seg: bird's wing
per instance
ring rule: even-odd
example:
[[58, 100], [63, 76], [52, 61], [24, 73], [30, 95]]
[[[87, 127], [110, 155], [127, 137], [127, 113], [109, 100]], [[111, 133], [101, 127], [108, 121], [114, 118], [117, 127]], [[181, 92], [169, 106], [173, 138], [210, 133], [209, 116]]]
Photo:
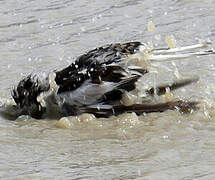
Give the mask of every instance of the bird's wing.
[[113, 115], [117, 115], [128, 112], [134, 112], [138, 114], [139, 115], [145, 113], [159, 112], [163, 112], [167, 110], [177, 110], [182, 113], [190, 113], [194, 110], [198, 109], [198, 102], [194, 102], [178, 100], [179, 101], [168, 102], [153, 104], [134, 104], [129, 106], [121, 105], [111, 105], [101, 104], [93, 105], [85, 107], [81, 107], [80, 111], [82, 112], [91, 113], [98, 117], [108, 117]]
[[141, 77], [139, 76], [133, 76], [118, 82], [104, 82], [101, 84], [97, 84], [93, 83], [92, 84], [90, 80], [85, 81], [79, 88], [73, 91], [68, 91], [64, 93], [59, 94], [59, 96], [63, 98], [63, 103], [66, 104], [78, 106], [82, 106], [94, 104], [102, 102], [104, 103], [113, 100], [115, 101], [120, 99], [124, 91], [129, 91], [134, 89], [135, 87], [135, 82]]
[[[86, 80], [91, 78], [95, 83], [99, 83], [102, 81], [120, 81], [122, 76], [125, 76], [121, 72], [126, 70], [119, 64], [122, 59], [128, 55], [134, 54], [134, 53], [138, 52], [141, 45], [144, 45], [139, 42], [129, 42], [125, 43], [119, 44], [121, 43], [110, 44], [94, 49], [78, 57], [77, 60], [67, 67], [59, 71], [56, 71], [56, 76], [55, 80], [59, 87], [59, 93], [74, 90], [82, 85]], [[138, 68], [136, 72], [140, 71], [141, 73], [146, 72], [146, 70]], [[101, 75], [101, 81], [96, 80]], [[121, 71], [119, 74], [119, 70]]]

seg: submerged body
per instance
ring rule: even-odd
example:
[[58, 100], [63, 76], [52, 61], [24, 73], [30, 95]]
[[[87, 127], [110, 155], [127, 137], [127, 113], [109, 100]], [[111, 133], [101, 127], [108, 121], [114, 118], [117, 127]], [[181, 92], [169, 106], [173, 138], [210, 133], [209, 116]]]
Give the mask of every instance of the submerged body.
[[[137, 112], [135, 113], [161, 112], [170, 109], [179, 109], [186, 111], [196, 107], [196, 103], [194, 102], [177, 101], [154, 104], [149, 102], [134, 104], [126, 106], [121, 103], [123, 93], [135, 90], [136, 86], [135, 83], [148, 72], [148, 68], [143, 66], [135, 60], [136, 56], [134, 55], [143, 55], [146, 48], [146, 46], [139, 42], [128, 42], [130, 43], [119, 44], [121, 43], [112, 44], [97, 48], [82, 55], [73, 63], [62, 70], [40, 75], [37, 74], [28, 76], [19, 82], [18, 86], [12, 90], [12, 96], [16, 104], [14, 108], [19, 109], [19, 115], [26, 114], [36, 118], [51, 117], [49, 116], [58, 117], [76, 115], [86, 112], [92, 113], [97, 116], [107, 117], [111, 115], [116, 115], [125, 112]], [[191, 83], [197, 80], [197, 78], [192, 79], [182, 80], [170, 85], [164, 85], [159, 87], [146, 90], [146, 94], [152, 97], [155, 93], [161, 95], [165, 93], [166, 88], [173, 90]], [[201, 55], [210, 54], [212, 51], [206, 51], [205, 54], [199, 54]], [[163, 48], [154, 52], [163, 51]], [[41, 100], [41, 95], [43, 95]]]

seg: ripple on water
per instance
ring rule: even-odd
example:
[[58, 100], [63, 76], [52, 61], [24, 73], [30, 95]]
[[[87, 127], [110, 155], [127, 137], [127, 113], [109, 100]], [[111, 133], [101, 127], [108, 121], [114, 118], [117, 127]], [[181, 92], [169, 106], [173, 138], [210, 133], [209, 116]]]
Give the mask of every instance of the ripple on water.
[[[155, 113], [139, 116], [134, 113], [128, 113], [116, 117], [104, 118], [96, 118], [90, 114], [84, 114], [80, 116], [66, 117], [59, 120], [36, 120], [26, 116], [19, 117], [16, 121], [10, 121], [0, 118], [0, 178], [9, 179], [128, 179], [214, 179], [215, 158], [214, 154], [215, 144], [215, 131], [214, 81], [215, 77], [213, 65], [214, 57], [199, 57], [175, 62], [175, 64], [161, 62], [157, 64], [155, 73], [163, 73], [144, 79], [143, 83], [153, 85], [155, 79], [159, 82], [168, 82], [178, 76], [182, 77], [194, 75], [200, 76], [200, 82], [190, 86], [183, 91], [176, 91], [177, 96], [187, 99], [208, 100], [205, 104], [203, 103], [198, 111], [191, 114], [181, 114], [176, 111], [169, 111], [162, 113]], [[1, 17], [0, 30], [1, 35], [0, 42], [0, 85], [3, 96], [11, 94], [7, 87], [12, 87], [20, 79], [19, 74], [26, 74], [39, 69], [46, 70], [47, 68], [54, 69], [64, 67], [67, 63], [67, 58], [60, 59], [57, 57], [74, 57], [93, 47], [108, 43], [133, 40], [150, 41], [156, 47], [165, 45], [164, 38], [172, 34], [174, 37], [167, 38], [167, 43], [171, 47], [196, 43], [197, 39], [215, 39], [214, 18], [214, 0], [196, 0], [158, 1], [103, 1], [99, 0], [89, 1], [68, 0], [56, 1], [27, 0], [29, 1], [0, 1], [0, 13]], [[129, 98], [133, 95], [127, 94], [123, 103], [129, 104], [134, 102]], [[36, 57], [42, 58], [42, 62], [34, 61]], [[146, 30], [147, 22], [152, 21], [148, 25], [149, 32]], [[172, 72], [177, 66], [177, 72]]]

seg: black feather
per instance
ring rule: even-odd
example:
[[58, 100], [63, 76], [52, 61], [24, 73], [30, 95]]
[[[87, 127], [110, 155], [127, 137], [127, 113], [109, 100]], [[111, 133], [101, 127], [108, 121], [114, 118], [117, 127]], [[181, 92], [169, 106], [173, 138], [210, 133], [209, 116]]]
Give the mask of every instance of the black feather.
[[95, 108], [89, 107], [84, 110], [86, 112], [94, 114], [97, 117], [108, 117], [114, 115], [118, 115], [123, 113], [134, 112], [139, 115], [144, 113], [163, 112], [167, 110], [177, 110], [181, 112], [182, 113], [189, 113], [193, 111], [198, 109], [197, 104], [198, 106], [198, 102], [192, 102], [179, 100], [179, 101], [168, 102], [155, 104], [135, 104], [128, 106], [122, 105], [118, 105], [114, 106], [111, 108]]
[[[180, 101], [154, 104], [135, 104], [131, 106], [125, 106], [120, 104], [120, 102], [122, 95], [125, 91], [131, 91], [135, 89], [137, 80], [149, 71], [142, 67], [136, 65], [127, 67], [123, 60], [127, 58], [130, 55], [138, 53], [140, 46], [145, 46], [139, 42], [129, 42], [121, 44], [120, 43], [110, 44], [102, 47], [96, 48], [78, 57], [75, 62], [63, 69], [55, 72], [55, 81], [59, 88], [57, 92], [52, 93], [53, 98], [49, 98], [49, 105], [51, 102], [54, 106], [58, 106], [60, 112], [60, 116], [77, 115], [84, 112], [88, 112], [100, 116], [104, 116], [117, 115], [126, 112], [135, 112], [139, 114], [153, 112], [161, 112], [170, 109], [174, 109], [177, 107], [184, 110], [195, 109], [197, 103]], [[50, 90], [50, 86], [44, 86], [43, 82], [36, 76], [30, 75], [20, 81], [17, 87], [12, 90], [12, 96], [17, 105], [21, 110], [19, 111], [23, 114], [27, 114], [37, 118], [41, 118], [48, 111], [48, 107], [44, 107], [37, 101], [37, 97], [42, 93]], [[166, 92], [166, 88], [173, 90], [185, 86], [197, 80], [195, 79], [189, 79], [176, 82], [170, 85], [165, 85], [157, 87], [156, 89], [152, 88], [146, 91], [150, 95], [154, 95], [156, 91], [159, 96]], [[91, 92], [95, 89], [95, 93], [99, 92], [98, 96], [88, 97], [84, 103], [82, 99], [87, 93], [87, 91], [90, 84]], [[101, 109], [92, 108], [98, 104], [108, 105], [109, 108], [99, 108]], [[48, 82], [49, 73], [44, 81]], [[71, 98], [65, 102], [65, 96]], [[84, 96], [82, 97], [72, 97], [75, 95], [80, 96]], [[78, 91], [83, 93], [77, 93]], [[136, 63], [132, 61], [131, 63]], [[68, 96], [64, 94], [69, 94]]]

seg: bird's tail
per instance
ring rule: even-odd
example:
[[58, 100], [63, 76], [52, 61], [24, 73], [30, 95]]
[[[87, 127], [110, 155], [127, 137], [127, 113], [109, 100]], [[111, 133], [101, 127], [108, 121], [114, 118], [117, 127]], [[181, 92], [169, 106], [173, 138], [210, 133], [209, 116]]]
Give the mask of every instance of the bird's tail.
[[153, 87], [147, 90], [146, 89], [146, 93], [152, 96], [156, 95], [161, 96], [159, 95], [164, 95], [166, 92], [167, 88], [171, 91], [172, 91], [185, 86], [198, 81], [200, 79], [197, 77], [193, 77], [195, 78], [189, 78], [176, 81], [174, 83], [170, 84], [164, 84], [159, 86], [155, 88]]

